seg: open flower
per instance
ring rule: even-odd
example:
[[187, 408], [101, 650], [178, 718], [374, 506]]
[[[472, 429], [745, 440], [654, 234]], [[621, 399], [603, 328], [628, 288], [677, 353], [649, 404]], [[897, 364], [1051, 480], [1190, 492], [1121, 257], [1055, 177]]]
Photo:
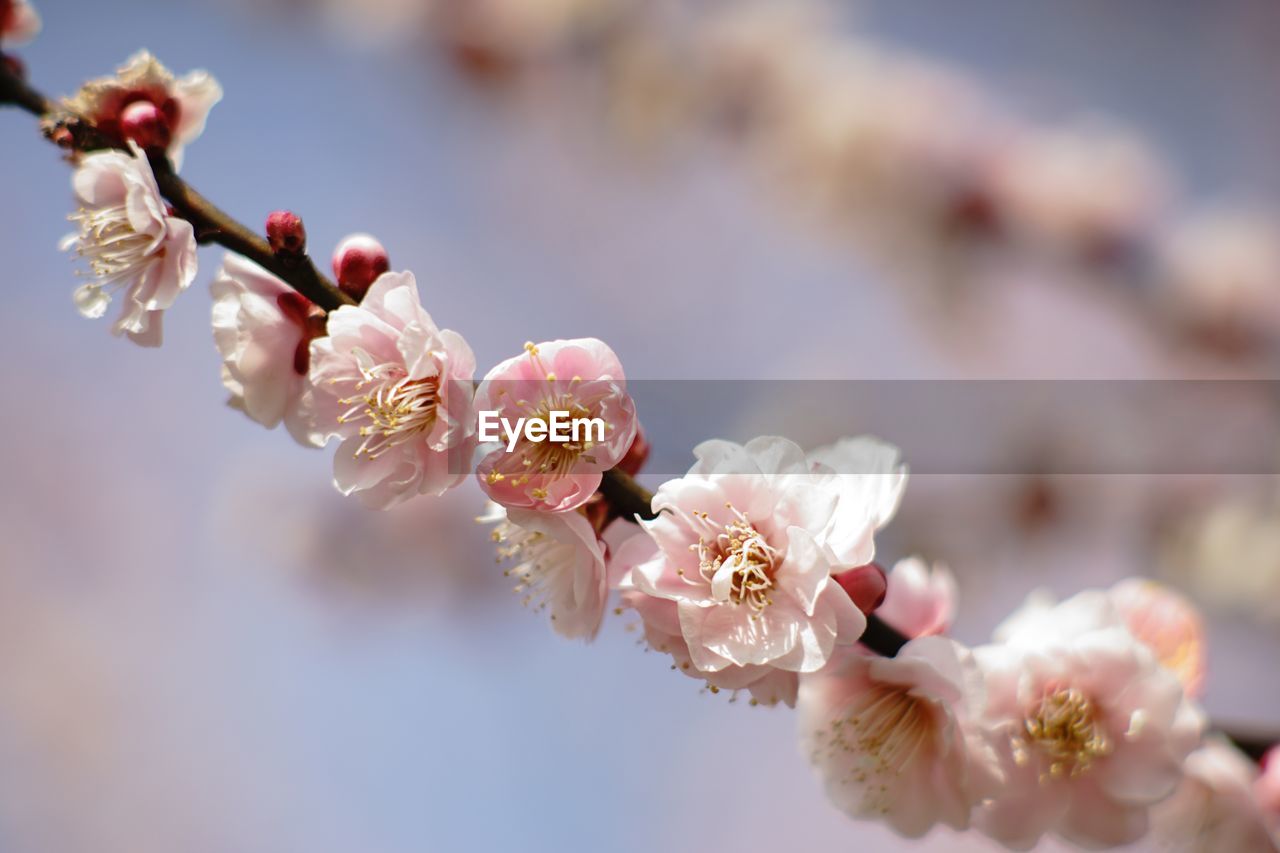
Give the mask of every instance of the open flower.
[[1184, 777], [1175, 794], [1157, 806], [1152, 812], [1152, 831], [1162, 850], [1184, 853], [1218, 853], [1222, 851], [1238, 851], [1242, 853], [1274, 853], [1277, 847], [1271, 836], [1267, 817], [1254, 796], [1253, 789], [1258, 773], [1257, 766], [1227, 741], [1219, 737], [1212, 737], [1189, 755], [1184, 765]]
[[967, 829], [973, 807], [998, 787], [997, 755], [976, 721], [982, 705], [983, 681], [970, 652], [947, 638], [928, 637], [910, 641], [893, 659], [849, 652], [819, 673], [801, 676], [798, 706], [802, 746], [824, 780], [827, 793], [835, 805], [853, 817], [882, 819], [903, 836], [920, 837], [939, 823], [958, 829]]
[[876, 611], [879, 617], [908, 637], [919, 637], [944, 633], [949, 629], [956, 611], [956, 586], [954, 576], [946, 567], [939, 565], [931, 567], [923, 560], [917, 557], [901, 559], [888, 574], [885, 598]]
[[310, 378], [315, 391], [316, 427], [328, 437], [342, 438], [334, 460], [335, 485], [344, 494], [357, 493], [369, 507], [386, 508], [418, 494], [439, 494], [464, 480], [474, 444], [475, 423], [471, 381], [475, 365], [471, 349], [459, 333], [439, 329], [421, 305], [412, 273], [386, 273], [375, 281], [359, 306], [345, 305], [328, 315], [328, 336], [312, 341]]
[[1070, 636], [1093, 630], [1121, 625], [1154, 654], [1158, 662], [1176, 675], [1188, 696], [1195, 697], [1202, 692], [1206, 665], [1203, 620], [1192, 604], [1173, 590], [1151, 580], [1132, 578], [1121, 581], [1107, 591], [1086, 590], [1059, 604], [1047, 591], [1041, 590], [1032, 593], [1022, 607], [995, 629], [996, 640], [1034, 643], [1051, 633]]
[[493, 502], [480, 521], [496, 524], [491, 536], [498, 548], [499, 560], [512, 560], [515, 565], [506, 572], [518, 581], [516, 591], [524, 594], [525, 605], [548, 610], [555, 632], [570, 638], [594, 638], [602, 622], [609, 592], [604, 547], [591, 523], [581, 511], [550, 514], [526, 510], [508, 510]]
[[[571, 441], [529, 440], [523, 431], [510, 453], [505, 443], [485, 454], [476, 469], [482, 488], [493, 500], [509, 508], [559, 512], [582, 506], [599, 487], [603, 472], [618, 464], [630, 447], [636, 431], [635, 405], [627, 394], [622, 366], [613, 351], [600, 340], [587, 338], [526, 345], [524, 354], [501, 362], [486, 375], [476, 394], [476, 409], [495, 412], [515, 428], [516, 423], [537, 424], [545, 437], [554, 417], [580, 422], [580, 428]], [[598, 419], [600, 426], [594, 427], [584, 421]]]
[[837, 643], [854, 644], [864, 632], [867, 620], [830, 575], [871, 561], [873, 525], [865, 508], [846, 505], [830, 474], [813, 474], [801, 448], [784, 439], [765, 436], [743, 446], [723, 441], [706, 442], [694, 450], [699, 460], [685, 477], [664, 483], [653, 497], [656, 518], [643, 525], [658, 547], [654, 557], [630, 570], [630, 587], [639, 594], [675, 603], [679, 628], [693, 666], [700, 674], [721, 673], [734, 667], [766, 667], [792, 673], [816, 671], [827, 663]]
[[73, 186], [80, 208], [70, 217], [80, 228], [62, 242], [63, 249], [72, 249], [87, 262], [92, 280], [75, 291], [75, 303], [84, 317], [101, 318], [115, 293], [123, 290], [124, 308], [112, 332], [126, 335], [143, 346], [158, 346], [162, 338], [161, 315], [192, 282], [197, 270], [195, 233], [189, 222], [169, 215], [146, 158], [112, 150], [86, 155], [73, 175]]
[[1007, 784], [985, 807], [979, 823], [984, 832], [1012, 847], [1026, 849], [1051, 830], [1072, 843], [1095, 847], [1130, 843], [1147, 832], [1150, 807], [1170, 794], [1179, 783], [1184, 759], [1199, 742], [1203, 721], [1172, 672], [1161, 666], [1154, 654], [1131, 634], [1104, 592], [1082, 594], [1058, 606], [1046, 607], [1003, 628], [1007, 642], [974, 650], [985, 676], [988, 694], [984, 723], [1004, 733], [1002, 752]]
[[217, 81], [205, 71], [194, 71], [178, 79], [146, 50], [134, 54], [113, 76], [96, 79], [85, 84], [76, 95], [63, 103], [66, 108], [91, 124], [112, 142], [123, 144], [125, 138], [121, 125], [122, 115], [129, 106], [140, 101], [150, 102], [163, 117], [171, 138], [166, 150], [175, 167], [180, 167], [184, 148], [203, 133], [209, 111], [221, 100], [223, 92]]
[[28, 0], [0, 0], [0, 44], [18, 45], [30, 41], [41, 31], [41, 18]]
[[212, 319], [215, 343], [223, 359], [222, 383], [233, 394], [229, 404], [243, 411], [252, 419], [271, 429], [282, 421], [298, 443], [320, 446], [324, 438], [314, 429], [308, 378], [311, 340], [325, 334], [325, 313], [274, 275], [250, 261], [229, 253], [211, 288], [213, 299]]

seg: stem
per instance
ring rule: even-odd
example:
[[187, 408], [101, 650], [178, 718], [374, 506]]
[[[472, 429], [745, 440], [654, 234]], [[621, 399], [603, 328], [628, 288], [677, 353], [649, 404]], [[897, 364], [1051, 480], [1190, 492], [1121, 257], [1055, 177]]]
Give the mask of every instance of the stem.
[[24, 80], [12, 73], [0, 54], [0, 106], [7, 104], [19, 107], [41, 118], [51, 111], [51, 104], [43, 95], [27, 84]]
[[309, 300], [327, 312], [345, 305], [355, 305], [355, 301], [319, 272], [307, 255], [287, 256], [273, 252], [264, 238], [232, 218], [184, 181], [176, 174], [167, 156], [161, 151], [151, 151], [148, 157], [161, 193], [181, 217], [194, 224], [197, 233], [230, 250], [251, 259], [286, 282]]

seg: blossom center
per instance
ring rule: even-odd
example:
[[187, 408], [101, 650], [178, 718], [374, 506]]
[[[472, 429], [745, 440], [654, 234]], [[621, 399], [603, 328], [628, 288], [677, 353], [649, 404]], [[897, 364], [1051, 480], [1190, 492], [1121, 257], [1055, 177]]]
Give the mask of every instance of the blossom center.
[[744, 603], [758, 612], [773, 602], [769, 594], [773, 588], [778, 552], [742, 513], [730, 504], [726, 504], [733, 514], [732, 521], [719, 526], [705, 513], [695, 513], [695, 517], [710, 529], [707, 535], [700, 536], [699, 542], [690, 548], [698, 554], [700, 574], [716, 588], [727, 586], [726, 599], [737, 605]]
[[858, 694], [852, 706], [842, 715], [833, 720], [828, 731], [818, 731], [813, 758], [815, 763], [824, 757], [846, 768], [841, 783], [860, 787], [864, 793], [862, 807], [865, 811], [886, 813], [890, 805], [889, 781], [900, 775], [912, 760], [931, 744], [934, 730], [933, 714], [928, 700], [912, 695], [901, 686], [875, 685]]
[[339, 401], [352, 407], [338, 417], [338, 423], [360, 423], [359, 434], [365, 439], [355, 453], [357, 457], [372, 459], [430, 430], [436, 422], [440, 393], [440, 381], [438, 376], [410, 379], [402, 367], [390, 364], [361, 368], [363, 378], [355, 384], [356, 394]]
[[81, 208], [69, 218], [80, 226], [76, 241], [76, 254], [85, 259], [94, 278], [98, 279], [98, 286], [116, 285], [134, 276], [151, 258], [155, 238], [138, 232], [133, 228], [124, 205], [93, 209]]
[[[1110, 753], [1112, 744], [1100, 721], [1096, 706], [1084, 693], [1075, 688], [1061, 688], [1046, 694], [1024, 722], [1024, 741], [1039, 750], [1049, 761], [1047, 776], [1051, 778], [1074, 777], [1088, 770], [1094, 762]], [[1019, 763], [1025, 763], [1028, 759], [1025, 752], [1019, 754]]]
[[513, 561], [516, 565], [504, 571], [504, 576], [513, 577], [518, 581], [513, 591], [523, 596], [522, 603], [536, 611], [545, 609], [550, 589], [555, 578], [565, 566], [571, 564], [573, 557], [573, 548], [538, 530], [529, 530], [503, 520], [492, 530], [491, 537], [496, 546], [498, 563]]

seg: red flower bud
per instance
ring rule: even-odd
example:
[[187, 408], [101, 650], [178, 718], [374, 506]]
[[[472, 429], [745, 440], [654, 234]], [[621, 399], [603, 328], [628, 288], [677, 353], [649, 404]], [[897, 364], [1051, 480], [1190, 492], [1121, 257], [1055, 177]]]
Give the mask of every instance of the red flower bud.
[[125, 138], [133, 141], [146, 150], [167, 148], [171, 140], [171, 128], [168, 119], [154, 104], [146, 100], [138, 100], [126, 106], [120, 114], [120, 130]]
[[362, 299], [369, 288], [378, 277], [389, 270], [389, 259], [387, 251], [379, 241], [367, 234], [353, 234], [341, 241], [335, 250], [332, 261], [334, 275], [341, 289], [358, 302]]
[[883, 602], [887, 591], [886, 572], [874, 562], [866, 565], [834, 574], [833, 578], [847, 593], [859, 609], [865, 614], [873, 613]]
[[291, 211], [279, 210], [271, 213], [266, 220], [266, 232], [272, 251], [279, 255], [302, 255], [306, 250], [306, 234], [302, 219]]

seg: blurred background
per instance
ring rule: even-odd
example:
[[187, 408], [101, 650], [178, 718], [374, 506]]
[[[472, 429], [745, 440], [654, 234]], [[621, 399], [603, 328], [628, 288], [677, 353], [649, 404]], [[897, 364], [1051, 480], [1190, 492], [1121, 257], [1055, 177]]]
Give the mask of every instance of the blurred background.
[[[317, 258], [352, 230], [376, 233], [399, 268], [413, 269], [433, 317], [467, 336], [483, 366], [513, 355], [524, 341], [592, 335], [608, 341], [635, 379], [1268, 379], [1280, 346], [1280, 240], [1272, 210], [1280, 193], [1280, 8], [1267, 0], [1079, 0], [892, 3], [880, 0], [825, 9], [789, 3], [628, 3], [599, 0], [160, 1], [44, 1], [42, 37], [20, 51], [40, 89], [64, 95], [146, 46], [177, 73], [208, 67], [227, 92], [183, 166], [185, 178], [250, 225], [283, 206], [303, 214]], [[133, 348], [74, 312], [72, 262], [56, 251], [70, 203], [68, 171], [23, 113], [0, 111], [6, 369], [0, 521], [0, 851], [703, 850], [988, 849], [980, 838], [940, 832], [912, 844], [832, 810], [795, 746], [792, 715], [710, 695], [641, 648], [627, 618], [611, 619], [593, 647], [561, 641], [510, 592], [475, 516], [483, 503], [474, 487], [374, 514], [332, 492], [328, 453], [303, 450], [224, 407], [205, 291], [221, 250], [203, 249], [201, 282], [168, 313], [162, 350]], [[1210, 618], [1209, 712], [1229, 724], [1280, 731], [1280, 685], [1270, 678], [1280, 626], [1280, 516], [1274, 464], [1249, 472], [1072, 473], [1051, 461], [1093, 428], [1087, 410], [1051, 429], [1012, 421], [991, 439], [1014, 468], [916, 471], [898, 519], [880, 541], [884, 563], [915, 552], [952, 567], [961, 588], [960, 640], [977, 643], [1036, 586], [1065, 594], [1130, 575], [1156, 576], [1195, 597]], [[878, 421], [854, 396], [792, 409], [749, 383], [732, 408], [640, 413], [665, 456], [685, 454], [673, 435], [744, 438], [784, 414], [808, 445], [867, 430]], [[1270, 383], [1242, 385], [1242, 410], [1274, 412]]]

